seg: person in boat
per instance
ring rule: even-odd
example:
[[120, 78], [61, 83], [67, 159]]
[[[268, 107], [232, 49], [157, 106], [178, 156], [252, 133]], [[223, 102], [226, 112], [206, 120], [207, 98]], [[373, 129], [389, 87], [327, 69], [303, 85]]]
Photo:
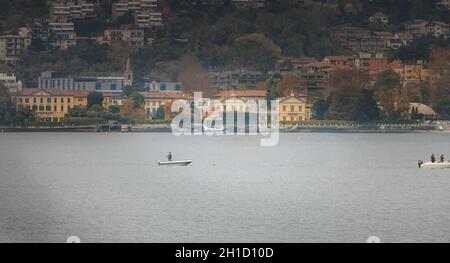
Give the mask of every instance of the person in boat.
[[167, 156], [169, 162], [171, 162], [173, 157], [172, 153], [170, 151], [169, 154]]
[[440, 162], [443, 163], [445, 162], [445, 158], [444, 154], [441, 154], [440, 158]]
[[431, 157], [431, 162], [434, 163], [436, 162], [436, 159], [434, 153], [433, 153]]

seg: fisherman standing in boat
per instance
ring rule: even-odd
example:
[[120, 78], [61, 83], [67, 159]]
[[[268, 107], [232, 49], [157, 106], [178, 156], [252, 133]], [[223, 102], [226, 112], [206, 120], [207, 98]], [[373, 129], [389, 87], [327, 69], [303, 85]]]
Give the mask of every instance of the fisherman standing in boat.
[[171, 162], [173, 157], [172, 153], [170, 151], [169, 154], [167, 156], [169, 162]]
[[433, 153], [431, 157], [431, 162], [434, 163], [436, 162], [435, 154]]
[[440, 158], [440, 162], [443, 163], [444, 163], [445, 159], [444, 154], [441, 154]]

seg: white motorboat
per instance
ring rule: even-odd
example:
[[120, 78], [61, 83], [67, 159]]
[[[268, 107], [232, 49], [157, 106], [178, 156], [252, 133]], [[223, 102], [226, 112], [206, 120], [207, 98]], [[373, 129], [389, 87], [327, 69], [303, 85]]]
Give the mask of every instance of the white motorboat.
[[419, 168], [432, 169], [450, 169], [450, 163], [449, 161], [445, 162], [434, 162], [436, 163], [428, 162], [424, 162], [420, 161], [418, 162]]
[[187, 166], [189, 165], [194, 161], [190, 160], [185, 160], [181, 161], [164, 161], [166, 162], [159, 161], [158, 164], [160, 166]]

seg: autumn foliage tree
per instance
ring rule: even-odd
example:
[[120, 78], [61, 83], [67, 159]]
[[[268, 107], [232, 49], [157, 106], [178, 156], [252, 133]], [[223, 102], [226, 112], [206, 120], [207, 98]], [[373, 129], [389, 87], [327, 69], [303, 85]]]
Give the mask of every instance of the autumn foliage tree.
[[368, 81], [368, 77], [365, 72], [358, 70], [340, 70], [333, 73], [330, 80], [331, 87], [329, 91], [328, 102], [328, 106], [326, 115], [328, 119], [355, 121], [369, 121], [378, 119], [379, 116], [377, 104], [374, 99], [372, 91], [368, 89], [367, 85]]
[[121, 118], [145, 118], [145, 113], [144, 104], [136, 104], [136, 101], [131, 98], [125, 101], [122, 107], [120, 114]]
[[400, 80], [400, 76], [395, 72], [391, 70], [385, 70], [387, 71], [380, 72], [377, 76], [377, 80], [374, 86], [375, 90], [375, 94], [378, 102], [380, 106], [383, 117], [388, 120], [405, 120], [409, 118], [410, 102], [408, 96], [406, 92], [403, 88]]
[[431, 58], [428, 66], [436, 77], [431, 81], [430, 90], [430, 100], [432, 104], [438, 112], [446, 116], [450, 116], [450, 48], [439, 48], [432, 51], [430, 58]]
[[295, 75], [291, 74], [283, 77], [275, 86], [275, 91], [278, 96], [289, 96], [291, 92], [292, 91], [296, 92], [303, 91], [303, 87], [304, 83], [303, 79]]
[[201, 64], [195, 56], [187, 55], [180, 63], [180, 72], [178, 76], [178, 81], [182, 83], [183, 85], [184, 92], [188, 94], [195, 92], [202, 92], [205, 94], [209, 94], [211, 89], [211, 79], [210, 74], [207, 70], [203, 68]]
[[249, 68], [254, 68], [265, 71], [269, 70], [273, 68], [277, 60], [281, 54], [281, 48], [263, 34], [255, 33], [241, 36], [235, 39], [232, 46], [233, 51], [234, 63], [237, 66], [241, 66]]

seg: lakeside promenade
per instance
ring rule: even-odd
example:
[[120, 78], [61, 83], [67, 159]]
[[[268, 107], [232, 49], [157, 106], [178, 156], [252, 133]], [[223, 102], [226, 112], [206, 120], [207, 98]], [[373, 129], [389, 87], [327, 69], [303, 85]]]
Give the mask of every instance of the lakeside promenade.
[[[332, 133], [405, 133], [428, 132], [450, 132], [450, 124], [389, 124], [379, 123], [377, 124], [332, 124], [320, 124], [314, 125], [310, 124], [292, 125], [280, 125], [280, 132], [285, 133], [325, 132]], [[100, 130], [98, 126], [82, 126], [60, 127], [28, 127], [24, 128], [18, 127], [10, 127], [0, 126], [0, 133], [19, 132], [171, 132], [170, 124], [147, 124], [145, 125], [121, 125], [121, 127], [117, 129], [102, 129]]]

